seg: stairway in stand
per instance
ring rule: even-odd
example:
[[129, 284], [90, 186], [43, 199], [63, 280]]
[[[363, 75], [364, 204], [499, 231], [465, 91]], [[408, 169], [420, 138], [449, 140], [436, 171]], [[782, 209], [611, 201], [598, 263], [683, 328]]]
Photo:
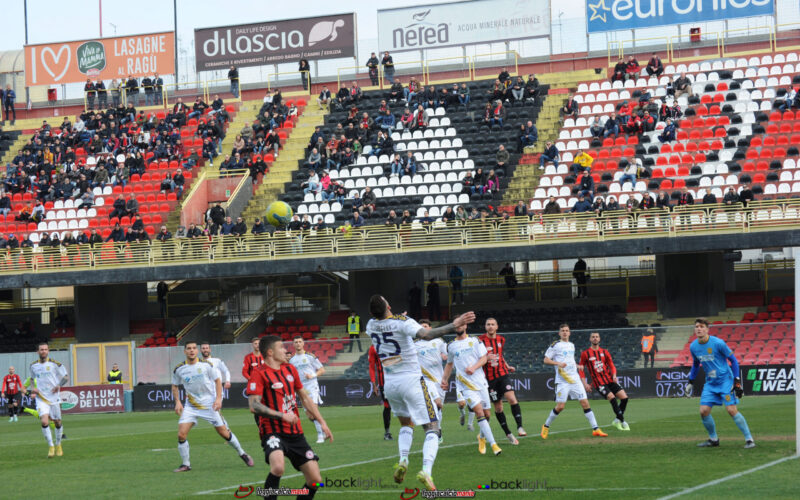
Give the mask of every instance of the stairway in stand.
[[318, 109], [315, 104], [309, 104], [303, 112], [287, 140], [283, 145], [280, 154], [258, 186], [253, 197], [245, 209], [242, 216], [247, 223], [251, 224], [255, 217], [263, 217], [269, 204], [276, 200], [279, 194], [284, 191], [285, 184], [292, 181], [292, 173], [296, 171], [305, 159], [308, 142], [316, 126], [323, 126], [326, 111]]
[[597, 74], [591, 69], [568, 72], [538, 75], [541, 84], [549, 84], [550, 88], [547, 98], [544, 102], [536, 123], [538, 134], [538, 142], [532, 147], [527, 147], [521, 157], [507, 188], [503, 194], [503, 206], [515, 206], [518, 200], [523, 200], [528, 206], [538, 185], [541, 172], [538, 168], [540, 154], [544, 151], [546, 141], [555, 142], [558, 137], [562, 123], [559, 112], [570, 94], [574, 93], [579, 82], [604, 78], [603, 74]]

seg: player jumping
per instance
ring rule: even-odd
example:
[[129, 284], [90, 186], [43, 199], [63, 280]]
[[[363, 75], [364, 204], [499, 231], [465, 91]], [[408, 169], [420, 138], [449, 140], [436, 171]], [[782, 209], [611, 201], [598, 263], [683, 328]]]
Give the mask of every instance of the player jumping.
[[[61, 446], [62, 434], [60, 388], [68, 382], [68, 374], [66, 368], [60, 363], [49, 358], [49, 346], [47, 342], [40, 342], [38, 346], [39, 360], [30, 365], [30, 376], [28, 380], [34, 382], [31, 392], [36, 395], [36, 408], [41, 424], [43, 434], [49, 446], [48, 458], [55, 456], [63, 456], [63, 451]], [[55, 425], [55, 443], [49, 426], [51, 418]], [[27, 391], [23, 385], [23, 396]]]
[[[189, 431], [197, 422], [198, 417], [209, 422], [237, 453], [247, 466], [251, 467], [255, 464], [252, 459], [242, 448], [237, 438], [229, 428], [219, 412], [222, 406], [222, 384], [219, 372], [216, 368], [206, 361], [198, 359], [198, 350], [197, 343], [189, 340], [184, 347], [185, 361], [175, 367], [172, 377], [172, 392], [175, 403], [175, 413], [179, 415], [178, 430], [178, 448], [183, 464], [173, 472], [185, 472], [191, 470], [190, 461], [190, 447], [187, 439]], [[184, 387], [186, 400], [185, 405], [180, 402], [180, 384]]]
[[495, 318], [488, 318], [485, 323], [486, 333], [478, 338], [485, 346], [488, 353], [488, 361], [483, 367], [489, 387], [489, 395], [494, 408], [495, 415], [509, 441], [513, 445], [517, 445], [518, 441], [509, 429], [503, 409], [503, 398], [509, 402], [513, 416], [517, 425], [517, 430], [519, 437], [528, 435], [522, 426], [521, 410], [510, 381], [507, 374], [515, 372], [515, 367], [508, 365], [503, 357], [503, 351], [506, 340], [503, 336], [497, 334], [498, 324]]
[[579, 381], [576, 364], [574, 359], [575, 349], [574, 344], [569, 342], [570, 328], [566, 323], [559, 326], [559, 334], [560, 340], [552, 343], [545, 353], [544, 364], [556, 367], [555, 381], [556, 385], [556, 406], [550, 413], [541, 429], [541, 437], [547, 440], [550, 425], [564, 408], [568, 398], [578, 399], [583, 411], [593, 430], [592, 435], [598, 437], [608, 437], [598, 426], [595, 416], [591, 410], [585, 388]]
[[[314, 402], [318, 406], [322, 404], [318, 379], [326, 371], [315, 355], [305, 351], [303, 337], [296, 337], [293, 341], [295, 354], [288, 360], [297, 370], [301, 377], [304, 388]], [[306, 409], [306, 413], [314, 424], [317, 431], [317, 438], [316, 443], [324, 443], [325, 439], [325, 435], [321, 425]]]
[[708, 432], [710, 438], [696, 446], [700, 447], [716, 447], [720, 445], [711, 411], [712, 407], [716, 405], [724, 405], [727, 411], [745, 437], [745, 449], [755, 448], [755, 444], [744, 416], [738, 412], [737, 405], [743, 394], [738, 361], [733, 353], [723, 340], [708, 334], [708, 321], [700, 317], [695, 321], [694, 333], [697, 338], [690, 344], [690, 350], [693, 360], [693, 365], [689, 375], [689, 382], [686, 388], [687, 392], [691, 395], [691, 387], [702, 363], [706, 378], [700, 401], [700, 413], [703, 424]]
[[9, 422], [14, 422], [18, 421], [18, 415], [20, 411], [21, 390], [22, 384], [20, 377], [15, 372], [15, 368], [10, 365], [8, 374], [3, 378], [2, 389], [0, 396], [3, 398], [7, 398], [7, 407], [9, 418]]
[[402, 484], [408, 467], [408, 456], [413, 438], [412, 424], [422, 426], [426, 433], [423, 448], [423, 460], [422, 469], [417, 476], [427, 490], [436, 490], [431, 475], [433, 465], [439, 448], [438, 435], [439, 423], [437, 413], [421, 371], [413, 339], [417, 337], [427, 340], [438, 338], [474, 321], [475, 316], [472, 311], [457, 317], [452, 323], [433, 329], [423, 328], [414, 320], [401, 315], [392, 315], [391, 307], [381, 295], [373, 295], [370, 299], [369, 309], [372, 317], [367, 325], [367, 331], [383, 366], [385, 381], [385, 397], [402, 425], [398, 434], [399, 462], [395, 467], [394, 481]]
[[[587, 393], [592, 391], [592, 386], [605, 398], [609, 401], [616, 417], [611, 424], [619, 430], [629, 431], [630, 427], [624, 419], [624, 414], [628, 401], [628, 397], [624, 390], [619, 385], [615, 366], [609, 351], [600, 347], [600, 336], [598, 332], [592, 332], [590, 336], [591, 347], [582, 352], [578, 369], [581, 380]], [[589, 373], [591, 380], [584, 375], [584, 367]]]
[[[447, 358], [446, 343], [440, 338], [429, 340], [418, 339], [415, 343], [420, 366], [425, 382], [438, 411], [438, 418], [441, 423], [442, 420], [442, 412], [445, 393], [441, 385], [444, 366], [443, 363]], [[430, 322], [427, 320], [422, 320], [418, 323], [425, 328], [430, 328]], [[439, 443], [442, 444], [442, 431], [440, 425], [439, 432]]]
[[392, 436], [390, 432], [391, 412], [388, 400], [386, 399], [384, 391], [384, 374], [381, 362], [375, 347], [371, 345], [368, 351], [368, 359], [370, 379], [372, 381], [373, 389], [378, 397], [382, 399], [383, 409], [382, 415], [385, 432], [384, 435], [384, 440], [392, 440]]
[[479, 453], [486, 454], [486, 442], [488, 441], [494, 454], [499, 455], [502, 451], [495, 441], [488, 419], [489, 415], [490, 401], [488, 391], [488, 384], [481, 368], [488, 360], [488, 353], [483, 343], [476, 339], [469, 337], [466, 332], [466, 325], [458, 327], [456, 339], [448, 344], [447, 350], [448, 360], [442, 380], [442, 387], [447, 389], [449, 377], [455, 365], [456, 372], [456, 385], [461, 391], [468, 405], [476, 415], [480, 431], [478, 437]]
[[[258, 418], [259, 434], [269, 468], [269, 472], [264, 484], [265, 488], [277, 489], [285, 470], [285, 458], [289, 459], [293, 467], [303, 473], [308, 494], [296, 497], [300, 499], [312, 499], [316, 492], [318, 483], [322, 482], [317, 456], [304, 437], [297, 407], [297, 399], [300, 399], [305, 409], [315, 422], [319, 422], [324, 436], [333, 442], [333, 436], [314, 401], [308, 392], [304, 389], [300, 374], [293, 364], [289, 363], [287, 353], [280, 338], [276, 336], [267, 336], [262, 338], [259, 348], [264, 364], [255, 369], [248, 382], [247, 392], [250, 411]], [[266, 495], [267, 499], [276, 499], [277, 495]]]

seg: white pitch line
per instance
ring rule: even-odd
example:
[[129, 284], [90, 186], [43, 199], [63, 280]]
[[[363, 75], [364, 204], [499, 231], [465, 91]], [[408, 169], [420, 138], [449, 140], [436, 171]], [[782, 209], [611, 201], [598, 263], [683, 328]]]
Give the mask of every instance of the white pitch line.
[[[499, 493], [520, 492], [534, 493], [559, 492], [594, 492], [607, 491], [611, 492], [618, 491], [651, 491], [677, 489], [677, 487], [600, 487], [596, 488], [564, 488], [538, 489], [499, 489], [475, 490], [476, 496], [495, 492]], [[367, 494], [388, 494], [397, 495], [397, 489], [359, 490], [348, 489], [344, 490], [329, 490], [324, 488], [318, 491], [318, 494], [354, 494], [358, 493]]]
[[686, 489], [664, 497], [659, 498], [658, 500], [668, 500], [682, 496], [729, 480], [738, 478], [779, 464], [791, 460], [800, 458], [800, 454], [782, 458], [756, 467], [705, 483], [692, 487]]
[[[368, 464], [397, 458], [397, 454], [394, 455], [366, 460], [348, 464], [343, 464], [320, 469], [320, 472], [324, 472], [349, 467]], [[242, 485], [239, 484], [212, 490], [206, 490], [194, 494], [196, 495], [207, 495], [237, 488]], [[476, 445], [474, 441], [458, 443], [447, 445], [439, 446], [439, 449]], [[587, 427], [578, 428], [559, 431], [551, 431], [549, 435], [573, 432], [587, 430]], [[293, 473], [293, 474], [282, 476], [281, 480], [302, 476], [302, 473]], [[519, 438], [520, 440], [535, 437], [539, 437], [538, 433], [537, 435], [530, 435]], [[414, 450], [408, 454], [421, 454], [423, 450]], [[629, 423], [636, 423], [630, 420]]]

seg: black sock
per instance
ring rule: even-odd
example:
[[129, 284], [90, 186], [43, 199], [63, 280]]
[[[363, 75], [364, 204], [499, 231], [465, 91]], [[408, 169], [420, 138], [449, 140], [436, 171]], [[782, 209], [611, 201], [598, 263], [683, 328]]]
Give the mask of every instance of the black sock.
[[387, 433], [388, 433], [390, 429], [391, 413], [391, 409], [389, 408], [384, 408], [383, 411], [383, 421], [386, 434]]
[[511, 433], [508, 427], [506, 419], [504, 412], [496, 412], [495, 414], [498, 421], [499, 422], [504, 433], [507, 435]]
[[[620, 414], [624, 414], [624, 413], [626, 410], [627, 405], [628, 401], [628, 398], [623, 398], [625, 399], [621, 399], [619, 404], [620, 410]], [[623, 418], [621, 417], [620, 417], [621, 419]]]
[[297, 496], [297, 500], [312, 500], [315, 495], [317, 491], [317, 487], [313, 487], [307, 484], [306, 483], [304, 487], [310, 492], [306, 495], [299, 495]]
[[620, 411], [619, 406], [616, 399], [613, 399], [609, 401], [609, 402], [612, 407], [613, 412], [620, 421], [624, 421], [624, 419], [621, 412]]
[[[279, 487], [280, 480], [280, 476], [276, 476], [271, 473], [269, 473], [265, 481], [264, 486], [266, 488], [271, 488], [275, 489]], [[277, 495], [271, 495], [263, 497], [267, 500], [277, 500]]]
[[520, 406], [518, 403], [516, 404], [511, 405], [511, 411], [514, 418], [518, 427], [522, 427], [522, 419]]

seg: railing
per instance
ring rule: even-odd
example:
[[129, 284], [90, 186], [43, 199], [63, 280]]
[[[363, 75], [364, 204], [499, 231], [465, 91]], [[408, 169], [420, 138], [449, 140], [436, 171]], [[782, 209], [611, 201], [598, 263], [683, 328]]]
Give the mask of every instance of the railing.
[[[425, 62], [421, 60], [417, 60], [413, 61], [394, 62], [394, 68], [393, 79], [402, 78], [406, 81], [403, 87], [407, 86], [408, 79], [413, 76], [418, 76], [418, 80], [423, 83], [424, 79], [425, 69]], [[385, 74], [383, 64], [379, 68], [379, 81], [381, 88], [387, 89], [391, 87], [392, 83], [387, 80]], [[402, 75], [399, 75], [400, 71], [402, 71]]]
[[[424, 67], [424, 75], [426, 85], [434, 85], [466, 80], [473, 80], [472, 73], [472, 58], [468, 56], [464, 55], [463, 56], [426, 59]], [[438, 80], [433, 80], [431, 77], [431, 63], [436, 62], [443, 62], [446, 61], [452, 61], [454, 66], [460, 67], [461, 77], [455, 78], [445, 78]], [[455, 69], [452, 71], [460, 71]]]
[[[678, 35], [638, 38], [634, 38], [627, 40], [608, 40], [606, 49], [609, 68], [613, 67], [617, 60], [624, 57], [628, 54], [639, 54], [645, 51], [660, 50], [660, 47], [666, 47], [666, 57], [663, 62], [673, 63], [694, 60], [699, 57], [696, 53], [686, 56], [680, 55], [681, 51], [689, 48], [694, 49], [698, 47], [716, 49], [716, 54], [704, 54], [703, 58], [724, 57], [732, 57], [763, 53], [766, 49], [760, 48], [729, 49], [731, 45], [742, 43], [731, 39], [747, 37], [751, 38], [753, 43], [759, 43], [758, 39], [762, 37], [761, 43], [767, 43], [766, 50], [772, 52], [800, 49], [800, 44], [797, 43], [798, 38], [794, 32], [782, 37], [781, 34], [787, 34], [787, 30], [780, 29], [790, 27], [800, 30], [800, 23], [788, 23], [784, 24], [727, 29], [720, 32], [688, 33]], [[665, 43], [660, 44], [643, 42], [661, 41]], [[791, 42], [791, 44], [781, 45], [780, 41]], [[630, 44], [634, 45], [626, 52], [626, 46]]]
[[310, 83], [310, 71], [291, 71], [289, 72], [271, 72], [266, 75], [267, 81], [267, 88], [271, 90], [276, 89], [282, 86], [289, 86], [301, 84], [302, 88], [302, 74], [305, 73], [306, 80], [307, 82], [306, 89], [300, 91], [282, 92], [282, 95], [289, 96], [310, 95], [310, 91], [311, 87]]
[[479, 248], [495, 248], [576, 242], [588, 242], [633, 239], [644, 236], [666, 238], [712, 234], [744, 234], [773, 230], [795, 230], [800, 228], [800, 200], [753, 202], [746, 210], [740, 206], [708, 205], [670, 211], [653, 210], [629, 213], [624, 211], [606, 212], [600, 217], [592, 213], [568, 214], [513, 218], [503, 221], [492, 219], [470, 221], [463, 224], [436, 223], [429, 227], [415, 224], [400, 227], [372, 226], [357, 229], [347, 226], [334, 230], [318, 231], [277, 231], [273, 234], [187, 239], [183, 238], [151, 243], [107, 243], [93, 249], [87, 246], [49, 247], [32, 251], [8, 250], [0, 255], [0, 275], [27, 272], [50, 272], [177, 264], [193, 264], [226, 261], [276, 260], [291, 259]]
[[[513, 71], [509, 71], [510, 76], [519, 76], [519, 54], [515, 51], [504, 51], [500, 52], [493, 52], [481, 54], [475, 54], [471, 59], [473, 79], [478, 79], [479, 58], [492, 58], [496, 56], [505, 56], [503, 66], [507, 66], [507, 61], [513, 58]], [[490, 60], [486, 67], [490, 68], [495, 71], [496, 71], [499, 61], [494, 60]]]
[[[337, 87], [334, 89], [329, 89], [333, 97], [342, 86], [342, 81], [352, 80], [356, 80], [365, 78], [369, 78], [369, 69], [365, 66], [349, 66], [337, 68]], [[378, 75], [378, 85], [363, 86], [360, 88], [364, 91], [376, 90], [380, 89], [380, 78]], [[345, 72], [353, 70], [352, 74]], [[378, 68], [378, 73], [381, 71]]]

